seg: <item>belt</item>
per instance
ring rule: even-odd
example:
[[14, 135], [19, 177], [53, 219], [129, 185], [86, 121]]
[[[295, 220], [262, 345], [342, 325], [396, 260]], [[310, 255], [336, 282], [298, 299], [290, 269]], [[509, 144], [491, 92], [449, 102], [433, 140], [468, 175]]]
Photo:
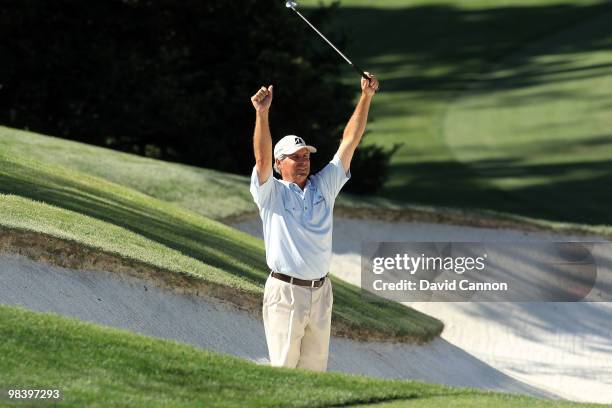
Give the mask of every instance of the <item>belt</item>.
[[319, 279], [315, 280], [304, 280], [292, 277], [287, 275], [272, 271], [271, 276], [282, 281], [294, 284], [294, 285], [317, 288], [320, 287], [324, 284], [327, 275]]

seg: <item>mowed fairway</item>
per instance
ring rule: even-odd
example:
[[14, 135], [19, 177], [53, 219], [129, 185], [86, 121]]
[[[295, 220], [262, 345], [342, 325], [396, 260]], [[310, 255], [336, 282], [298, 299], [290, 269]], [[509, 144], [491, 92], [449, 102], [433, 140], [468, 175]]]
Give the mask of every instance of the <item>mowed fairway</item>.
[[[588, 45], [598, 38], [604, 40], [611, 32], [611, 12], [527, 50], [517, 56], [512, 68], [497, 72], [488, 82], [486, 92], [475, 91], [467, 94], [452, 104], [446, 117], [444, 134], [449, 147], [457, 159], [475, 170], [478, 177], [511, 194], [514, 200], [508, 202], [504, 209], [515, 212], [523, 208], [529, 215], [540, 218], [569, 219], [583, 223], [597, 222], [612, 224], [612, 215], [607, 207], [612, 199], [612, 117], [612, 51], [597, 48], [565, 51], [558, 45], [567, 43], [571, 38], [584, 40]], [[532, 56], [528, 65], [522, 62], [528, 56]]]
[[[612, 10], [610, 2], [578, 1], [473, 1], [469, 2], [393, 1], [368, 2], [356, 0], [345, 0], [331, 21], [352, 40], [346, 47], [347, 54], [356, 62], [379, 76], [382, 90], [374, 102], [366, 143], [403, 144], [392, 161], [391, 178], [380, 196], [407, 202], [467, 208], [483, 208], [554, 220], [596, 224], [612, 224], [612, 214], [606, 212], [608, 195], [601, 191], [612, 176], [612, 166], [604, 159], [610, 151], [610, 87], [612, 27], [602, 16]], [[358, 81], [347, 65], [346, 82]], [[305, 1], [308, 6], [316, 6], [316, 1]]]

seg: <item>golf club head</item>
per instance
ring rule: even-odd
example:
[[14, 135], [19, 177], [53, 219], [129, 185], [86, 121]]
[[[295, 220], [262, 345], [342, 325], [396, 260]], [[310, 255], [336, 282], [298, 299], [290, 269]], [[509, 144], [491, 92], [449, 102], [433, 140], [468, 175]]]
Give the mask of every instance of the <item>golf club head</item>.
[[298, 6], [296, 1], [289, 0], [287, 1], [286, 2], [286, 7], [289, 8], [294, 9]]

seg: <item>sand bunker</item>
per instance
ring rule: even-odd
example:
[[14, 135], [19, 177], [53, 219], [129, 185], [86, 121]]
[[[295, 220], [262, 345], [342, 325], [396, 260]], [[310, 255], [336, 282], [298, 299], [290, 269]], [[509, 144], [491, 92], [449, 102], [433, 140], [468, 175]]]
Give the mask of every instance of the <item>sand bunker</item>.
[[[612, 403], [612, 303], [545, 303], [541, 302], [525, 303], [464, 303], [405, 303], [446, 323], [441, 338], [457, 352], [465, 353], [517, 380], [575, 401]], [[432, 224], [336, 218], [334, 225], [334, 256], [332, 262], [331, 273], [356, 285], [360, 285], [360, 248], [362, 238], [371, 241], [470, 242], [553, 241], [571, 240], [578, 241], [602, 241], [597, 237], [560, 236], [541, 232], [529, 232]], [[261, 223], [258, 218], [234, 225], [240, 229], [261, 238]], [[416, 357], [406, 365], [420, 363]]]
[[[65, 269], [30, 260], [20, 255], [0, 255], [0, 303], [21, 306], [35, 311], [52, 312], [148, 335], [171, 339], [220, 352], [235, 355], [260, 363], [267, 364], [267, 351], [261, 319], [213, 299], [180, 294], [157, 287], [151, 282], [111, 272]], [[497, 370], [443, 339], [437, 339], [424, 346], [360, 341], [332, 338], [329, 370], [388, 378], [419, 379], [429, 382], [460, 386], [474, 387], [554, 398], [555, 394], [522, 383]]]

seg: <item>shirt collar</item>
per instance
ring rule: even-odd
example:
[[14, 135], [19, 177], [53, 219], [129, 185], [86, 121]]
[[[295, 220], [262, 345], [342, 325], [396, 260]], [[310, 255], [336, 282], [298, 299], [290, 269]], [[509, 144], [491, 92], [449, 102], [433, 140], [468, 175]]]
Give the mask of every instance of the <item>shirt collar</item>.
[[308, 190], [312, 188], [312, 184], [310, 180], [310, 176], [308, 176], [303, 192], [301, 189], [296, 183], [283, 180], [284, 179], [279, 179], [282, 183], [291, 189], [295, 191], [300, 193], [304, 193]]

